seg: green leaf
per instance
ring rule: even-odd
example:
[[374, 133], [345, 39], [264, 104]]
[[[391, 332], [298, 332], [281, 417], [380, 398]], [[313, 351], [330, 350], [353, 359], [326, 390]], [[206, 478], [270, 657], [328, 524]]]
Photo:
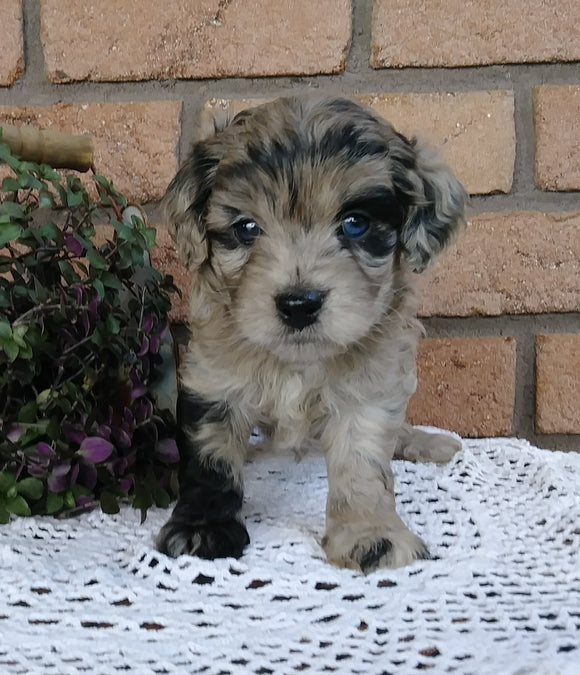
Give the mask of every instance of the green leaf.
[[142, 485], [136, 486], [135, 494], [134, 498], [132, 502], [132, 507], [146, 512], [153, 504], [153, 499], [149, 491]]
[[119, 512], [120, 508], [116, 497], [112, 494], [108, 492], [102, 492], [100, 499], [100, 503], [103, 513], [110, 514], [115, 514]]
[[112, 273], [108, 271], [104, 271], [100, 276], [102, 283], [106, 286], [115, 290], [119, 290], [122, 286], [122, 282], [117, 276]]
[[68, 261], [59, 260], [58, 265], [59, 269], [62, 275], [65, 280], [69, 285], [73, 285], [79, 282], [80, 278], [77, 273]]
[[19, 182], [15, 179], [11, 177], [7, 177], [3, 179], [1, 187], [2, 192], [17, 191], [20, 187]]
[[39, 170], [41, 177], [52, 182], [53, 181], [60, 181], [60, 176], [53, 168], [46, 164], [42, 164], [39, 166]]
[[93, 268], [97, 269], [105, 269], [107, 266], [107, 262], [103, 256], [94, 248], [89, 248], [86, 253], [86, 257]]
[[16, 483], [15, 477], [13, 473], [2, 471], [4, 472], [0, 472], [0, 493], [6, 494], [10, 488], [14, 486]]
[[54, 197], [51, 193], [46, 190], [41, 190], [39, 193], [39, 208], [52, 208], [55, 206], [55, 202]]
[[43, 185], [43, 183], [30, 173], [26, 174], [22, 174], [19, 176], [18, 183], [21, 188], [32, 188], [38, 191]]
[[31, 512], [27, 502], [22, 496], [17, 496], [12, 499], [6, 501], [5, 507], [8, 512], [15, 515], [20, 516], [30, 516]]
[[75, 498], [71, 490], [70, 489], [65, 492], [64, 497], [64, 506], [68, 509], [73, 509], [76, 505]]
[[0, 224], [0, 247], [19, 237], [22, 232], [22, 228], [19, 224], [15, 223], [10, 223], [6, 224]]
[[19, 348], [19, 353], [18, 355], [20, 359], [28, 360], [32, 359], [33, 355], [33, 352], [31, 346], [27, 344], [24, 345]]
[[37, 500], [41, 498], [44, 493], [44, 485], [42, 481], [37, 478], [29, 477], [17, 482], [17, 492], [28, 500]]
[[0, 505], [0, 523], [1, 525], [8, 524], [10, 520], [10, 515], [8, 511], [3, 507], [5, 506]]
[[0, 161], [2, 161], [9, 165], [14, 171], [20, 170], [21, 165], [21, 161], [16, 157], [12, 154], [8, 146], [4, 143], [0, 143]]
[[99, 296], [99, 300], [101, 300], [101, 301], [105, 299], [105, 289], [103, 283], [100, 279], [96, 279], [93, 281], [93, 285]]
[[0, 206], [0, 214], [7, 216], [13, 219], [25, 222], [30, 219], [26, 212], [26, 207], [20, 204], [10, 201], [4, 201]]
[[118, 335], [120, 331], [120, 324], [118, 320], [112, 315], [108, 315], [105, 324], [108, 332], [114, 335]]
[[143, 234], [146, 240], [147, 244], [147, 249], [150, 250], [155, 247], [156, 241], [156, 229], [148, 227], [143, 230], [142, 234]]
[[169, 506], [171, 500], [169, 494], [165, 490], [161, 488], [157, 488], [154, 493], [155, 503], [157, 507], [165, 509]]
[[4, 351], [10, 362], [14, 362], [18, 356], [19, 350], [19, 346], [13, 341], [9, 341], [11, 342], [6, 342], [0, 347], [0, 351]]
[[12, 339], [12, 328], [9, 322], [3, 319], [0, 322], [0, 340], [7, 340]]
[[86, 487], [79, 484], [75, 484], [70, 487], [72, 493], [75, 498], [77, 498], [81, 496], [85, 496], [90, 497], [93, 492]]
[[35, 400], [31, 400], [24, 405], [20, 410], [18, 414], [18, 422], [23, 423], [32, 423], [35, 421], [38, 408], [37, 404]]
[[69, 188], [66, 193], [67, 197], [67, 205], [70, 207], [79, 206], [82, 202], [83, 197], [82, 192], [73, 190]]
[[46, 505], [46, 514], [53, 514], [59, 511], [63, 508], [64, 500], [62, 495], [53, 493], [49, 493], [47, 496]]
[[39, 228], [38, 227], [36, 231], [38, 235], [49, 240], [57, 241], [60, 239], [61, 233], [60, 229], [53, 223], [46, 223]]

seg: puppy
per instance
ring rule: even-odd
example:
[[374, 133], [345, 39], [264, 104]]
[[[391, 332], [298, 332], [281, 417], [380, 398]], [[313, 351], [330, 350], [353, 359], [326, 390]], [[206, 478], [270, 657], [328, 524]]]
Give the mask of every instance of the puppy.
[[179, 447], [181, 455], [179, 502], [156, 540], [160, 551], [174, 557], [187, 553], [205, 558], [240, 557], [249, 539], [241, 514], [243, 498], [242, 467], [252, 428], [261, 427], [279, 450], [297, 450], [315, 441], [325, 453], [329, 487], [323, 545], [330, 563], [367, 572], [379, 567], [398, 567], [429, 555], [425, 543], [408, 529], [397, 514], [390, 460], [394, 457], [423, 461], [446, 462], [461, 447], [454, 438], [415, 431], [405, 421], [405, 409], [416, 386], [415, 355], [420, 326], [415, 317], [415, 278], [451, 240], [463, 223], [466, 192], [448, 168], [413, 140], [408, 140], [370, 110], [348, 99], [288, 97], [241, 112], [232, 121], [197, 143], [168, 189], [164, 204], [176, 243], [192, 274], [191, 339], [183, 368], [177, 414]]

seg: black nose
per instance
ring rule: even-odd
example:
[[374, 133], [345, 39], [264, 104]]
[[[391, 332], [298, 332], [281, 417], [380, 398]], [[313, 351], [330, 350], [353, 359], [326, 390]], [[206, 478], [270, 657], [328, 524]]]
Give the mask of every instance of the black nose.
[[280, 316], [286, 325], [298, 330], [302, 330], [316, 321], [323, 304], [326, 293], [324, 291], [308, 289], [299, 289], [286, 293], [280, 294], [274, 299]]

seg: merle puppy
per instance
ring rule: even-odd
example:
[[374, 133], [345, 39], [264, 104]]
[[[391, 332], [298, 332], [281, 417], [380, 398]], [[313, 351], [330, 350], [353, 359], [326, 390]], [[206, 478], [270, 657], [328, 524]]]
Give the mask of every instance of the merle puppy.
[[329, 487], [323, 545], [330, 563], [367, 572], [378, 567], [400, 566], [429, 555], [425, 543], [408, 529], [396, 512], [391, 458], [443, 462], [451, 458], [461, 444], [447, 435], [430, 435], [412, 428], [405, 422], [406, 405], [416, 386], [415, 355], [420, 326], [416, 318], [415, 280], [462, 227], [466, 192], [448, 168], [415, 140], [408, 140], [370, 110], [348, 99], [288, 97], [245, 110], [195, 144], [190, 155], [170, 185], [164, 203], [177, 246], [191, 272], [191, 339], [182, 371], [178, 410], [178, 443], [181, 454], [180, 496], [172, 515], [157, 537], [158, 549], [171, 556], [190, 554], [206, 558], [240, 556], [249, 540], [241, 513], [243, 500], [242, 468], [252, 428], [261, 427], [276, 449], [297, 451], [314, 443], [325, 453]]

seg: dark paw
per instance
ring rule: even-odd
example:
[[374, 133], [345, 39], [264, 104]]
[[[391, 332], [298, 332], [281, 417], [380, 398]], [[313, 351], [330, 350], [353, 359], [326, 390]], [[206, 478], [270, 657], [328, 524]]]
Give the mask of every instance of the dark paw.
[[349, 558], [357, 563], [363, 573], [367, 574], [381, 567], [397, 567], [403, 564], [407, 564], [413, 560], [420, 559], [430, 559], [429, 549], [422, 543], [411, 551], [406, 551], [406, 559], [403, 559], [400, 551], [393, 547], [392, 541], [386, 538], [382, 538], [370, 543], [364, 544], [358, 544], [350, 551]]
[[187, 554], [206, 559], [224, 558], [229, 557], [238, 558], [242, 556], [244, 548], [250, 541], [248, 533], [243, 523], [236, 519], [196, 524], [185, 523], [170, 519], [166, 525], [161, 529], [156, 541], [156, 545], [159, 551], [171, 557], [176, 557]]

